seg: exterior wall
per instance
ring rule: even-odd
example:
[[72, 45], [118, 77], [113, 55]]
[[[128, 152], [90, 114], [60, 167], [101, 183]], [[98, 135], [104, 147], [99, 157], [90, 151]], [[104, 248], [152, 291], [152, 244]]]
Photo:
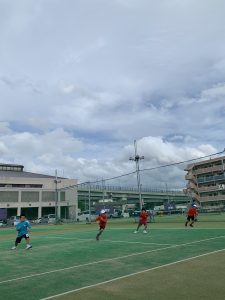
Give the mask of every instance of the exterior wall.
[[[40, 178], [20, 177], [6, 177], [1, 176], [1, 172], [0, 174], [0, 177], [1, 183], [9, 185], [14, 184], [22, 184], [29, 185], [36, 184], [43, 185], [42, 188], [45, 189], [55, 189], [55, 179], [54, 177], [46, 178]], [[64, 179], [60, 178], [58, 179], [58, 183], [57, 185], [59, 189], [77, 184], [77, 180], [73, 179]]]
[[185, 177], [188, 182], [187, 187], [187, 191], [191, 196], [194, 199], [198, 202], [203, 206], [214, 206], [216, 205], [221, 207], [225, 205], [225, 156], [217, 158], [207, 160], [194, 164], [188, 165], [186, 169], [187, 173]]
[[[32, 208], [36, 208], [38, 215], [37, 217], [41, 217], [43, 213], [44, 208], [51, 207], [55, 209], [56, 203], [56, 185], [53, 177], [45, 178], [41, 178], [17, 177], [19, 176], [13, 177], [2, 176], [0, 171], [0, 180], [1, 184], [6, 184], [6, 187], [0, 187], [0, 208], [5, 208], [9, 209], [16, 208], [17, 210], [17, 215], [19, 215], [23, 209]], [[68, 211], [69, 210], [73, 212], [69, 216], [76, 218], [77, 212], [77, 191], [76, 187], [70, 189], [66, 189], [66, 187], [73, 186], [77, 184], [77, 180], [73, 179], [65, 179], [59, 178], [57, 185], [58, 193], [58, 199], [57, 203], [58, 211], [59, 218], [62, 208], [68, 207]], [[13, 183], [14, 187], [17, 184], [22, 184], [28, 186], [33, 184], [37, 184], [42, 185], [42, 188], [33, 188], [23, 187], [25, 188], [10, 187]], [[60, 190], [64, 188], [64, 190]]]

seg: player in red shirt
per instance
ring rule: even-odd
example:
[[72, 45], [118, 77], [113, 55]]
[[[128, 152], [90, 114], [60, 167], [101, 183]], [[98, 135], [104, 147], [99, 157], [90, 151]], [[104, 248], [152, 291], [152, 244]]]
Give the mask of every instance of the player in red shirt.
[[144, 229], [143, 233], [147, 233], [147, 219], [149, 215], [146, 211], [146, 209], [144, 208], [142, 208], [139, 218], [139, 223], [136, 230], [135, 229], [134, 233], [137, 233], [139, 229], [142, 225], [144, 225]]
[[99, 230], [97, 234], [96, 239], [98, 241], [100, 236], [104, 230], [106, 226], [107, 222], [107, 217], [106, 212], [105, 210], [101, 210], [99, 215], [96, 220], [97, 222], [98, 220], [99, 226]]
[[197, 207], [194, 203], [188, 210], [187, 215], [187, 222], [186, 220], [185, 225], [186, 227], [191, 220], [190, 226], [193, 227], [194, 222], [198, 213], [197, 212]]

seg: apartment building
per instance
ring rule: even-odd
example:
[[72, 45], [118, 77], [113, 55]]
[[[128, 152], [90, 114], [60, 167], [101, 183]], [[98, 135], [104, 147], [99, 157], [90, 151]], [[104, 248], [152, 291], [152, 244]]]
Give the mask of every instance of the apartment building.
[[225, 156], [214, 158], [188, 165], [185, 170], [187, 173], [184, 179], [188, 180], [187, 187], [187, 191], [189, 195], [203, 207], [212, 206], [218, 206], [225, 207]]
[[25, 213], [31, 218], [41, 217], [46, 214], [54, 214], [56, 210], [58, 217], [67, 218], [76, 218], [77, 212], [77, 188], [67, 188], [78, 184], [76, 179], [61, 178], [63, 177], [57, 178], [57, 184], [56, 181], [56, 177], [54, 176], [28, 172], [24, 171], [24, 166], [15, 164], [0, 164], [0, 209], [7, 210], [7, 217], [14, 215], [20, 215], [21, 212]]

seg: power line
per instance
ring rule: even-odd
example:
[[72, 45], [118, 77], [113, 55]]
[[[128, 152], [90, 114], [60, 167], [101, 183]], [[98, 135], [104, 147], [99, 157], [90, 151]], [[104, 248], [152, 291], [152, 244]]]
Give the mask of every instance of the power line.
[[139, 171], [143, 171], [141, 172], [146, 171], [153, 170], [163, 168], [171, 166], [173, 166], [186, 163], [193, 161], [194, 161], [210, 157], [211, 156], [213, 156], [221, 154], [225, 151], [225, 148], [223, 151], [208, 155], [200, 157], [193, 159], [183, 161], [179, 162], [177, 162], [173, 163], [160, 166], [156, 167], [142, 169]]
[[[149, 168], [141, 169], [138, 171], [141, 172], [150, 171], [162, 168], [171, 167], [169, 166], [174, 166], [186, 163], [195, 161], [213, 156], [218, 155], [219, 155], [225, 152], [225, 148], [224, 150], [219, 152], [200, 157], [182, 161], [159, 166]], [[116, 176], [99, 180], [93, 181], [89, 181], [80, 183], [59, 189], [61, 190], [68, 189], [76, 187], [83, 185], [99, 183], [103, 181], [101, 180], [108, 181], [121, 178], [127, 176], [134, 174], [136, 174], [137, 171], [136, 170], [134, 171]]]

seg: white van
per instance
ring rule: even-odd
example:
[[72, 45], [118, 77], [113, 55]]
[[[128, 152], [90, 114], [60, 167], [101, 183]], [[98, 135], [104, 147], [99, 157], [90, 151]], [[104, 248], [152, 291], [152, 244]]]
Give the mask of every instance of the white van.
[[51, 224], [56, 222], [56, 219], [55, 214], [47, 214], [49, 215], [44, 215], [42, 219], [44, 220], [42, 220], [43, 222], [41, 223], [46, 223]]
[[[87, 221], [88, 223], [89, 219], [89, 211], [84, 211], [79, 213], [78, 214], [77, 219], [78, 223], [80, 221]], [[95, 211], [91, 211], [91, 221], [95, 221], [97, 217], [96, 213]]]

